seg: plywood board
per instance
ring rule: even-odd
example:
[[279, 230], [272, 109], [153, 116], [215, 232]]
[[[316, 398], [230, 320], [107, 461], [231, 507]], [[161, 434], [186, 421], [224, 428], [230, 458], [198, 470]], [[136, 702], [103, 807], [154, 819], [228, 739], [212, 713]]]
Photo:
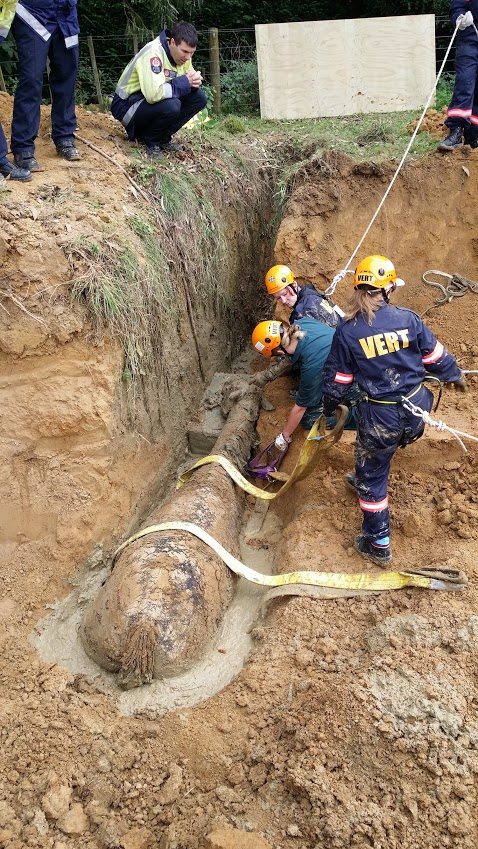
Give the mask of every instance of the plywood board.
[[261, 117], [269, 119], [291, 119], [341, 116], [362, 113], [399, 111], [423, 107], [435, 85], [435, 20], [434, 15], [392, 17], [260, 25], [255, 26], [258, 62]]

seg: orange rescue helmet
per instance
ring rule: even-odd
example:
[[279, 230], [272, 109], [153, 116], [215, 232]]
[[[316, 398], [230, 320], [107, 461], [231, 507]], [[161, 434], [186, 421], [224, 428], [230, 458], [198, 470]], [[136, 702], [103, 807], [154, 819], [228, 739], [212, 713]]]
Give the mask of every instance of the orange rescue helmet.
[[265, 283], [268, 294], [272, 296], [288, 286], [293, 284], [295, 279], [291, 270], [286, 265], [275, 265], [269, 269], [265, 277]]
[[281, 344], [281, 322], [273, 320], [267, 320], [257, 324], [252, 334], [252, 346], [265, 357], [270, 357], [275, 349]]
[[354, 288], [377, 289], [384, 290], [390, 283], [395, 287], [404, 285], [404, 281], [397, 277], [395, 268], [392, 262], [384, 256], [378, 255], [371, 255], [360, 261], [356, 268], [354, 276]]

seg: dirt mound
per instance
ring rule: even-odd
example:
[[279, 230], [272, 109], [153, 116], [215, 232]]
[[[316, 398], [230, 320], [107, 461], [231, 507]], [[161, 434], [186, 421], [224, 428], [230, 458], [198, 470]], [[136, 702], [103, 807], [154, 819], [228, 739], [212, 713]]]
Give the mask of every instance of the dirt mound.
[[[69, 673], [63, 665], [40, 662], [28, 639], [49, 605], [66, 595], [82, 560], [94, 567], [101, 555], [93, 543], [111, 544], [132, 529], [150, 501], [161, 463], [166, 479], [182, 446], [179, 436], [201, 391], [197, 352], [184, 309], [171, 323], [178, 335], [166, 339], [172, 396], [159, 391], [142, 402], [141, 427], [130, 428], [127, 393], [118, 388], [123, 356], [118, 341], [98, 337], [83, 302], [72, 302], [64, 284], [72, 272], [63, 242], [77, 240], [72, 262], [84, 272], [85, 244], [106, 244], [112, 262], [121, 238], [128, 238], [141, 255], [142, 242], [127, 222], [139, 212], [132, 186], [120, 170], [83, 145], [81, 163], [66, 164], [55, 155], [44, 115], [37, 153], [46, 170], [27, 185], [12, 185], [1, 207], [2, 304], [0, 342], [2, 470], [0, 645], [2, 653], [0, 712], [0, 845], [8, 849], [200, 849], [208, 832], [229, 827], [249, 836], [251, 849], [268, 841], [275, 849], [434, 848], [472, 849], [476, 844], [476, 775], [478, 771], [476, 565], [478, 459], [472, 442], [466, 456], [450, 434], [432, 431], [393, 460], [391, 480], [394, 567], [437, 565], [463, 568], [471, 582], [461, 594], [406, 590], [374, 598], [320, 602], [304, 598], [273, 602], [266, 619], [254, 629], [255, 647], [244, 670], [226, 689], [200, 706], [158, 715], [153, 712], [123, 717], [97, 683]], [[420, 279], [428, 268], [477, 277], [476, 199], [478, 191], [478, 152], [467, 149], [406, 166], [360, 252], [389, 254], [407, 285], [400, 295], [403, 304], [423, 312], [438, 294]], [[357, 166], [333, 152], [300, 172], [277, 238], [276, 259], [289, 264], [302, 281], [326, 285], [352, 254], [392, 176], [395, 166]], [[352, 547], [361, 520], [354, 495], [344, 486], [343, 475], [351, 467], [353, 435], [347, 433], [314, 477], [298, 484], [274, 510], [284, 533], [269, 538], [277, 570], [308, 568], [353, 572], [368, 568]], [[428, 323], [466, 369], [478, 369], [476, 296], [470, 293], [428, 313]], [[130, 168], [129, 150], [110, 117], [79, 111], [80, 134]], [[446, 388], [437, 416], [463, 431], [476, 434], [477, 377], [464, 397]], [[276, 410], [262, 413], [259, 428], [263, 446], [281, 429], [289, 408], [291, 379], [282, 378], [265, 391]], [[267, 250], [259, 235], [266, 222], [247, 185], [243, 195], [256, 230], [255, 267], [266, 267]], [[242, 240], [222, 277], [236, 287], [241, 263], [253, 248]], [[212, 159], [207, 165], [229, 197], [230, 186], [221, 165]], [[228, 222], [231, 244], [239, 231], [239, 212], [231, 203]], [[10, 100], [0, 93], [0, 115], [7, 131]], [[293, 467], [301, 440], [297, 435], [287, 457], [285, 471]], [[193, 175], [198, 166], [190, 147], [181, 162]], [[342, 305], [351, 286], [348, 276], [335, 293]], [[206, 361], [206, 373], [218, 366], [218, 353]], [[216, 232], [208, 243], [212, 254], [218, 243]]]

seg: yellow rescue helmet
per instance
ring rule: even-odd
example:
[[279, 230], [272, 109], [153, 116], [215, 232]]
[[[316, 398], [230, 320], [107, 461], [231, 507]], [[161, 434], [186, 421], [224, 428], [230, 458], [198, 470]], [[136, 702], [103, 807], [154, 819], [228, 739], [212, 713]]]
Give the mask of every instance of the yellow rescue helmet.
[[277, 293], [289, 285], [294, 284], [294, 276], [290, 268], [284, 265], [276, 265], [270, 268], [265, 277], [265, 283], [268, 294], [273, 295]]
[[273, 320], [267, 321], [263, 321], [257, 324], [252, 334], [252, 346], [265, 357], [270, 357], [275, 349], [281, 344], [281, 322]]
[[380, 255], [373, 255], [367, 257], [359, 262], [356, 268], [354, 276], [354, 288], [359, 288], [384, 289], [390, 284], [397, 286], [403, 286], [405, 282], [397, 277], [395, 267], [391, 261], [385, 257]]

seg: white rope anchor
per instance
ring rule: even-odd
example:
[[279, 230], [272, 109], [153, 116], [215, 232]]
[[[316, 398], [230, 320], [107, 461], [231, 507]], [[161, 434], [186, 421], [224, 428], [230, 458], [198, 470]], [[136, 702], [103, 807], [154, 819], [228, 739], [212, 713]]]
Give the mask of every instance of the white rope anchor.
[[[337, 284], [343, 279], [362, 244], [368, 234], [392, 188], [419, 130], [428, 109], [435, 94], [436, 88], [441, 76], [453, 44], [458, 28], [457, 24], [452, 36], [434, 84], [418, 122], [395, 173], [379, 204], [379, 205], [363, 235], [349, 259], [345, 268], [336, 275], [325, 291], [325, 295], [332, 295], [335, 291]], [[473, 25], [478, 36], [478, 31], [473, 23]]]
[[467, 433], [460, 431], [449, 426], [441, 420], [437, 421], [431, 418], [430, 414], [413, 403], [408, 399], [402, 396], [401, 401], [404, 407], [417, 417], [421, 417], [424, 423], [436, 428], [439, 432], [446, 431], [452, 434], [457, 439], [466, 454], [468, 451], [460, 437], [464, 437], [472, 440], [478, 442], [478, 438]]

